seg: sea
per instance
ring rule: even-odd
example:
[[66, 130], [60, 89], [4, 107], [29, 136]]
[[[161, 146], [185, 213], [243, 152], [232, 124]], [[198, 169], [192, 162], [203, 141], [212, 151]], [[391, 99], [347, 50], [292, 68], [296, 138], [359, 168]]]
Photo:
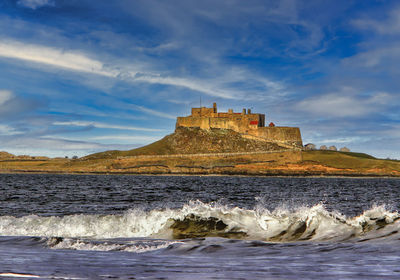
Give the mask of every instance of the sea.
[[400, 180], [388, 178], [343, 178], [275, 177], [201, 176], [70, 175], [39, 174], [0, 174], [0, 279], [353, 279], [400, 279]]

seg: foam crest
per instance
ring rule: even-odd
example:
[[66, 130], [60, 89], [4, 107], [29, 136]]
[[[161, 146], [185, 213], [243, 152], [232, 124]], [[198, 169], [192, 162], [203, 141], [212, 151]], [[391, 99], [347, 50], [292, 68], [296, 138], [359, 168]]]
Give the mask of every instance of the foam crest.
[[55, 249], [70, 249], [74, 250], [97, 251], [121, 251], [139, 253], [149, 252], [166, 248], [173, 244], [182, 243], [178, 241], [160, 240], [132, 240], [128, 241], [106, 240], [93, 240], [87, 239], [67, 238], [53, 237], [48, 239], [47, 244], [50, 248]]
[[[383, 206], [375, 206], [356, 217], [347, 217], [335, 211], [327, 211], [321, 203], [310, 207], [301, 207], [294, 209], [280, 207], [271, 211], [259, 205], [252, 210], [215, 203], [206, 204], [199, 201], [191, 201], [179, 209], [157, 209], [150, 211], [144, 211], [136, 209], [131, 210], [122, 215], [75, 215], [60, 217], [42, 217], [34, 215], [17, 218], [9, 216], [0, 217], [0, 235], [7, 236], [30, 236], [61, 237], [65, 239], [60, 243], [74, 242], [69, 244], [69, 248], [84, 248], [89, 245], [82, 241], [76, 242], [76, 238], [102, 239], [123, 238], [144, 238], [179, 239], [199, 237], [219, 237], [268, 241], [272, 242], [311, 241], [334, 241], [386, 238], [395, 236], [400, 229], [400, 215], [396, 212], [390, 212]], [[108, 244], [109, 248], [118, 249], [118, 244]], [[105, 245], [90, 243], [91, 248]]]
[[132, 210], [122, 215], [74, 215], [59, 217], [41, 217], [36, 215], [32, 215], [19, 218], [8, 216], [0, 217], [0, 234], [12, 236], [41, 236], [54, 237], [52, 236], [65, 237], [114, 238], [146, 237], [158, 232], [163, 228], [165, 228], [168, 221], [173, 215], [170, 210], [145, 212], [140, 210]]

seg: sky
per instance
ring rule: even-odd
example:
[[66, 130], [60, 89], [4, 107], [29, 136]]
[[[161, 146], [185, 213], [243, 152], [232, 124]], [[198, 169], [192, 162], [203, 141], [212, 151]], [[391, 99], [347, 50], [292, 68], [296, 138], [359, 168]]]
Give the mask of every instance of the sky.
[[299, 126], [304, 143], [348, 148], [352, 151], [366, 153], [382, 158], [400, 159], [400, 1], [370, 0], [304, 0], [201, 0], [0, 0], [0, 149], [17, 155], [48, 156], [81, 156], [105, 150], [128, 150], [151, 143], [174, 131], [176, 117], [190, 115], [190, 107], [211, 106], [213, 102], [217, 102], [219, 111], [227, 111], [230, 107], [239, 113], [244, 107], [266, 115], [266, 123], [273, 122], [278, 126]]

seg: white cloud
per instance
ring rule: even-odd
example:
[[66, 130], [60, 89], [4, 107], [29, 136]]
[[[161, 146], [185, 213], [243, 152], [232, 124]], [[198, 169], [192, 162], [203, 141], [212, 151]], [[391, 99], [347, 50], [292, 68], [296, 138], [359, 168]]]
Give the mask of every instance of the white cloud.
[[[389, 128], [384, 130], [383, 130], [382, 134], [388, 137], [389, 138], [396, 138], [400, 140], [400, 125], [394, 125]], [[398, 142], [399, 144], [400, 142], [400, 141]]]
[[115, 67], [114, 68], [106, 67], [104, 63], [98, 60], [92, 59], [80, 52], [74, 51], [67, 51], [40, 45], [26, 44], [14, 41], [0, 41], [0, 56], [10, 58], [48, 65], [73, 71], [83, 72], [120, 79], [130, 82], [143, 82], [157, 84], [169, 85], [183, 87], [208, 94], [214, 96], [226, 98], [233, 98], [232, 94], [216, 88], [216, 89], [211, 88], [203, 82], [190, 80], [189, 79], [173, 77], [163, 77], [149, 73], [141, 73], [122, 70]]
[[160, 139], [160, 137], [147, 136], [137, 135], [103, 135], [105, 136], [101, 136], [89, 137], [88, 139], [96, 141], [108, 140], [115, 141], [119, 140], [120, 141], [128, 141], [132, 143], [133, 142], [152, 142], [156, 141]]
[[8, 101], [13, 98], [13, 93], [11, 91], [5, 90], [0, 90], [0, 106], [7, 102]]
[[53, 0], [18, 0], [17, 4], [23, 7], [31, 8], [32, 9], [36, 9], [45, 6], [53, 6], [55, 5]]
[[365, 139], [361, 137], [344, 137], [340, 138], [336, 138], [319, 140], [318, 143], [321, 144], [332, 144], [330, 143], [341, 144], [358, 143], [365, 142]]
[[1, 143], [3, 149], [13, 154], [17, 155], [46, 156], [54, 157], [75, 156], [73, 155], [82, 156], [89, 154], [106, 150], [124, 149], [128, 149], [132, 148], [132, 145], [104, 144], [95, 143], [80, 141], [75, 141], [66, 139], [45, 137], [36, 138], [26, 137], [13, 137], [12, 139]]
[[304, 100], [295, 105], [295, 109], [324, 117], [356, 117], [365, 115], [380, 110], [382, 106], [388, 103], [391, 98], [390, 94], [382, 93], [377, 93], [369, 97], [365, 97], [348, 95], [346, 96], [342, 93], [332, 93]]
[[164, 77], [152, 75], [141, 75], [133, 79], [137, 81], [150, 83], [157, 84], [169, 85], [187, 88], [196, 91], [204, 93], [211, 96], [219, 97], [229, 99], [237, 99], [238, 97], [231, 91], [226, 91], [219, 88], [213, 88], [208, 85], [214, 84], [207, 81], [196, 81], [192, 79], [181, 78], [177, 77]]
[[[158, 75], [137, 73], [131, 78], [135, 81], [175, 86], [184, 88], [203, 93], [210, 96], [227, 99], [234, 99], [238, 100], [245, 97], [247, 100], [253, 97], [257, 99], [261, 97], [265, 97], [267, 92], [273, 95], [277, 94], [281, 95], [285, 94], [285, 86], [283, 83], [270, 80], [264, 77], [260, 77], [244, 69], [233, 68], [228, 71], [220, 70], [222, 72], [228, 72], [223, 75], [219, 74], [217, 79], [212, 79], [208, 78], [202, 79], [171, 77], [165, 77]], [[256, 89], [252, 88], [254, 87], [259, 87]]]
[[161, 129], [146, 128], [129, 126], [115, 125], [97, 122], [83, 121], [69, 121], [67, 122], [54, 122], [53, 125], [64, 126], [70, 126], [87, 127], [92, 126], [92, 127], [108, 129], [128, 130], [139, 131], [150, 131], [154, 132], [159, 131], [165, 131]]
[[116, 77], [118, 73], [114, 71], [106, 70], [103, 63], [97, 60], [92, 59], [81, 53], [72, 51], [67, 51], [40, 45], [26, 44], [14, 41], [0, 41], [0, 56], [5, 57], [49, 65], [55, 67], [63, 68], [67, 70], [85, 72], [105, 76], [112, 77]]
[[151, 115], [158, 116], [164, 118], [172, 119], [176, 119], [176, 116], [161, 112], [151, 109], [142, 106], [136, 105], [134, 105], [135, 109], [139, 111], [147, 113]]
[[396, 34], [400, 33], [400, 10], [398, 7], [397, 9], [391, 10], [389, 14], [383, 19], [378, 20], [367, 18], [362, 18], [353, 20], [352, 23], [357, 28], [369, 31], [372, 30], [378, 33], [387, 35]]
[[[142, 83], [157, 84], [180, 87], [203, 93], [210, 96], [228, 99], [240, 99], [251, 96], [265, 96], [265, 92], [271, 92], [275, 94], [282, 91], [285, 86], [281, 83], [272, 81], [263, 77], [258, 77], [244, 69], [231, 69], [227, 71], [220, 69], [212, 71], [228, 72], [224, 74], [219, 74], [219, 79], [211, 78], [207, 78], [201, 79], [189, 77], [180, 77], [161, 75], [150, 71], [134, 70], [144, 68], [141, 64], [116, 65], [92, 58], [83, 52], [74, 50], [65, 50], [41, 45], [29, 44], [17, 41], [9, 40], [0, 40], [0, 57], [15, 59], [64, 69], [69, 71], [86, 73], [108, 77], [131, 83]], [[141, 108], [141, 111], [160, 116], [170, 118], [176, 118], [174, 116], [154, 111], [149, 111], [152, 109]], [[247, 93], [239, 89], [243, 87], [246, 88]], [[257, 89], [252, 89], [253, 85], [257, 85]], [[241, 84], [238, 90], [237, 83]]]
[[22, 132], [18, 131], [15, 129], [7, 125], [1, 125], [0, 123], [0, 135], [3, 136], [8, 136], [22, 134]]
[[378, 66], [382, 66], [386, 68], [386, 67], [390, 69], [392, 63], [397, 63], [400, 59], [400, 48], [397, 46], [385, 46], [378, 48], [362, 52], [352, 57], [347, 58], [343, 60], [344, 64], [352, 67], [357, 66], [374, 68]]

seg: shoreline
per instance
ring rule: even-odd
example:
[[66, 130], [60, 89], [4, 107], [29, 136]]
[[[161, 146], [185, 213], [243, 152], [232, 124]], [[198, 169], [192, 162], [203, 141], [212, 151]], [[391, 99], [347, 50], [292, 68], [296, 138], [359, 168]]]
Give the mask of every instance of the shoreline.
[[317, 174], [313, 174], [309, 175], [303, 174], [278, 174], [274, 173], [266, 174], [242, 174], [238, 173], [234, 174], [230, 173], [229, 174], [213, 173], [209, 174], [203, 173], [144, 173], [122, 172], [74, 172], [52, 171], [5, 171], [1, 170], [0, 175], [30, 174], [35, 175], [45, 174], [52, 175], [73, 175], [94, 176], [98, 175], [115, 176], [161, 176], [180, 177], [178, 176], [187, 177], [191, 176], [212, 177], [228, 177], [232, 176], [237, 177], [272, 177], [289, 178], [287, 177], [296, 178], [343, 178], [366, 179], [400, 179], [400, 176], [396, 175], [378, 174], [374, 175], [368, 174]]
[[0, 174], [73, 174], [96, 175], [122, 175], [173, 176], [236, 176], [259, 177], [322, 177], [331, 178], [335, 177], [354, 178], [400, 178], [400, 162], [396, 161], [377, 159], [365, 154], [353, 153], [310, 151], [281, 151], [274, 153], [231, 154], [223, 156], [219, 154], [215, 156], [202, 156], [190, 155], [186, 157], [168, 156], [161, 157], [157, 156], [135, 157], [97, 158], [99, 157], [75, 159], [32, 159], [22, 158], [0, 160]]

